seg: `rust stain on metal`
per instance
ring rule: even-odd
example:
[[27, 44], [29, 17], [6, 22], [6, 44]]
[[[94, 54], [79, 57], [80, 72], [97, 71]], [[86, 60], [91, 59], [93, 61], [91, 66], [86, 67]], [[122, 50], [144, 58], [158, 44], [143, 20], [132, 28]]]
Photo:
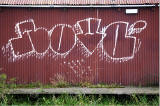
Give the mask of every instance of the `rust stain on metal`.
[[151, 8], [139, 8], [139, 14], [125, 14], [125, 8], [120, 9], [114, 8], [109, 8], [105, 9], [99, 8], [89, 9], [85, 8], [67, 9], [47, 9], [35, 8], [31, 10], [24, 8], [19, 9], [17, 8], [4, 8], [2, 12], [0, 12], [0, 33], [1, 31], [0, 40], [0, 45], [1, 49], [0, 54], [1, 59], [0, 64], [4, 71], [9, 77], [9, 78], [14, 77], [17, 79], [17, 83], [27, 83], [41, 81], [39, 82], [48, 83], [58, 75], [62, 76], [66, 80], [74, 83], [84, 81], [98, 83], [102, 82], [110, 84], [115, 83], [125, 85], [140, 85], [158, 84], [159, 75], [158, 72], [158, 56], [159, 58], [158, 47], [159, 43], [158, 36], [159, 29], [158, 22], [159, 22], [158, 15], [158, 6], [154, 10]]

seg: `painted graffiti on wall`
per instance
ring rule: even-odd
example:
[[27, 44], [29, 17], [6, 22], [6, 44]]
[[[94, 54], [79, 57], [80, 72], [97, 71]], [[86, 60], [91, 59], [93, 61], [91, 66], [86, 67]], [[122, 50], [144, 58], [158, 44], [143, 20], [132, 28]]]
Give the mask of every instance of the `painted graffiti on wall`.
[[[66, 58], [67, 55], [71, 52], [73, 48], [78, 47], [81, 49], [81, 52], [86, 58], [92, 55], [96, 49], [99, 53], [99, 57], [103, 60], [105, 60], [109, 62], [122, 62], [127, 61], [134, 58], [135, 54], [140, 50], [141, 44], [142, 43], [140, 39], [135, 36], [134, 35], [142, 32], [147, 26], [147, 22], [144, 20], [139, 20], [130, 25], [130, 22], [120, 21], [113, 22], [103, 27], [101, 27], [101, 19], [93, 18], [87, 18], [82, 20], [76, 22], [75, 25], [63, 24], [59, 24], [55, 25], [50, 29], [48, 29], [44, 27], [37, 27], [37, 26], [33, 19], [26, 20], [18, 23], [15, 26], [15, 32], [17, 36], [17, 37], [9, 39], [8, 43], [7, 45], [2, 47], [3, 54], [9, 53], [10, 57], [9, 60], [13, 62], [20, 59], [26, 58], [32, 55], [36, 56], [37, 58], [41, 59], [45, 56], [48, 56], [52, 58], [58, 57], [59, 58]], [[126, 51], [124, 53], [120, 53], [122, 46], [125, 50]], [[47, 52], [52, 51], [52, 54], [51, 54]], [[66, 40], [70, 40], [67, 43]], [[22, 45], [20, 46], [15, 46], [17, 45]]]

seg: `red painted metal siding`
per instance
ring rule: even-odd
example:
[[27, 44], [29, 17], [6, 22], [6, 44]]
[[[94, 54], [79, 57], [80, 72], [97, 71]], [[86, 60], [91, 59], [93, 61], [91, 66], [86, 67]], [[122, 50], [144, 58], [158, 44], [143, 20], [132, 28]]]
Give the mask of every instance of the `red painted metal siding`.
[[41, 81], [39, 82], [48, 83], [52, 80], [60, 77], [71, 82], [88, 81], [99, 83], [101, 82], [109, 84], [115, 83], [125, 85], [158, 85], [159, 77], [159, 37], [159, 25], [158, 27], [159, 19], [158, 17], [159, 11], [157, 6], [152, 8], [139, 8], [138, 14], [125, 14], [125, 8], [60, 8], [2, 8], [0, 12], [0, 66], [4, 69], [0, 72], [6, 73], [9, 78], [15, 77], [17, 79], [17, 83], [27, 83]]

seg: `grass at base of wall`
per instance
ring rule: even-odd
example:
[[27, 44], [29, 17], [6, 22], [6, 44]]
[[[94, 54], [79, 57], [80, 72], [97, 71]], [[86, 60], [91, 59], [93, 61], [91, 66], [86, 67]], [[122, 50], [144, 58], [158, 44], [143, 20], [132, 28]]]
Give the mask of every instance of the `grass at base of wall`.
[[[120, 85], [114, 84], [109, 84], [111, 85], [101, 83], [97, 84], [93, 84], [88, 82], [79, 83], [75, 84], [71, 84], [67, 82], [59, 82], [53, 85], [54, 84], [45, 84], [37, 83], [23, 84], [12, 84], [14, 85], [10, 88], [62, 88], [77, 87], [81, 87], [96, 88], [123, 88], [125, 87]], [[11, 86], [10, 84], [9, 86]]]
[[121, 106], [124, 105], [130, 105], [147, 106], [145, 105], [152, 106], [159, 106], [159, 96], [157, 95], [73, 95], [63, 94], [61, 95], [6, 95], [6, 96], [5, 100], [0, 100], [0, 105], [117, 105]]

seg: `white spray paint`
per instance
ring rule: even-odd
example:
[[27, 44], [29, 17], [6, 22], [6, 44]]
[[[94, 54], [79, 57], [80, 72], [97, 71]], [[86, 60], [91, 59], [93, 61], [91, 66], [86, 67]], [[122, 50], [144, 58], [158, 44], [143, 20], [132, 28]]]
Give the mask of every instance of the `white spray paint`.
[[[11, 50], [10, 57], [11, 58], [13, 59], [11, 60], [12, 59], [9, 60], [14, 62], [15, 61], [26, 57], [27, 58], [30, 56], [37, 56], [35, 57], [40, 59], [43, 58], [46, 54], [49, 48], [42, 53], [38, 53], [35, 49], [30, 36], [30, 32], [32, 31], [36, 32], [37, 30], [42, 29], [46, 31], [48, 30], [42, 27], [37, 28], [35, 25], [34, 20], [32, 19], [28, 19], [30, 20], [27, 20], [20, 22], [15, 25], [15, 32], [18, 36], [17, 38], [13, 38], [9, 39], [7, 46], [2, 47], [5, 48], [7, 50]], [[18, 39], [21, 39], [26, 32], [29, 38], [30, 42], [30, 43], [32, 47], [32, 50], [23, 54], [15, 53], [13, 47], [12, 43], [10, 42]], [[20, 25], [25, 24], [27, 23], [31, 23], [33, 26], [33, 30], [30, 30], [26, 29], [22, 32], [20, 28]]]
[[[146, 28], [147, 24], [146, 21], [140, 20], [138, 21], [137, 21], [129, 27], [129, 30], [128, 28], [129, 24], [128, 22], [120, 21], [114, 22], [110, 24], [103, 28], [103, 32], [105, 33], [106, 31], [111, 25], [123, 23], [124, 24], [126, 24], [126, 29], [125, 38], [129, 38], [134, 39], [133, 51], [131, 56], [125, 57], [118, 57], [120, 58], [111, 57], [107, 52], [107, 50], [106, 52], [102, 46], [102, 54], [104, 55], [101, 55], [102, 58], [108, 60], [106, 61], [110, 60], [112, 62], [122, 62], [127, 61], [134, 58], [135, 53], [138, 52], [135, 50], [138, 50], [139, 50], [141, 43], [140, 44], [138, 48], [138, 49], [136, 47], [137, 38], [133, 36], [132, 35], [136, 33], [139, 33]], [[113, 51], [113, 55], [114, 57], [115, 53], [117, 43], [118, 33], [119, 25], [117, 25], [115, 39], [115, 45]], [[134, 28], [137, 23], [144, 23], [144, 26], [141, 28]], [[108, 35], [106, 33], [106, 35], [103, 39]], [[103, 43], [103, 40], [102, 41]]]
[[[128, 22], [120, 21], [114, 22], [110, 24], [103, 27], [101, 31], [100, 29], [101, 19], [95, 18], [87, 18], [83, 20], [81, 20], [76, 22], [76, 24], [72, 26], [67, 24], [58, 24], [53, 26], [52, 29], [48, 30], [46, 28], [42, 27], [36, 27], [33, 19], [26, 20], [18, 23], [15, 26], [15, 31], [18, 36], [15, 38], [11, 38], [6, 45], [2, 47], [2, 51], [5, 56], [6, 53], [9, 58], [10, 59], [8, 60], [13, 62], [17, 60], [27, 58], [31, 56], [35, 56], [39, 59], [41, 59], [45, 56], [47, 56], [55, 59], [58, 58], [66, 58], [66, 57], [72, 50], [75, 47], [80, 49], [80, 51], [84, 56], [86, 58], [93, 54], [94, 51], [95, 53], [95, 49], [98, 53], [98, 56], [101, 57], [101, 60], [105, 60], [109, 62], [122, 62], [127, 61], [134, 58], [135, 55], [139, 50], [142, 42], [137, 38], [134, 36], [132, 35], [135, 34], [140, 33], [146, 28], [147, 24], [147, 22], [143, 20], [141, 20], [137, 21], [129, 26], [129, 24]], [[67, 52], [63, 53], [59, 53], [54, 50], [53, 49], [51, 45], [51, 41], [47, 49], [42, 53], [38, 53], [35, 49], [30, 36], [30, 32], [32, 31], [36, 32], [37, 30], [42, 29], [48, 32], [48, 37], [51, 38], [51, 36], [55, 28], [59, 26], [62, 26], [61, 33], [59, 41], [58, 50], [60, 50], [61, 46], [62, 35], [64, 27], [71, 28], [75, 35], [74, 43], [72, 47]], [[115, 37], [115, 42], [113, 50], [113, 57], [108, 54], [106, 50], [104, 50], [103, 44], [104, 44], [103, 40], [107, 35], [106, 31], [111, 25], [118, 24], [122, 24], [120, 23], [126, 24], [127, 27], [126, 28], [125, 38], [129, 38], [134, 39], [133, 52], [131, 55], [131, 56], [126, 57], [122, 57], [116, 58], [114, 56], [116, 52], [117, 43], [118, 37], [118, 31], [120, 26], [118, 25], [116, 29]], [[89, 34], [90, 36], [94, 36], [94, 34], [95, 33], [91, 32], [91, 28], [90, 24], [91, 20], [95, 21], [99, 24], [97, 24], [97, 28], [95, 32], [97, 34], [101, 34], [102, 36], [102, 38], [97, 45], [94, 50], [90, 51], [83, 43], [83, 42], [78, 39], [77, 36], [77, 35], [82, 34], [84, 35]], [[11, 41], [19, 39], [21, 39], [26, 32], [28, 36], [29, 37], [32, 48], [32, 50], [28, 52], [23, 54], [19, 54], [17, 51], [16, 55], [13, 47]], [[64, 64], [69, 64], [66, 66], [68, 66], [76, 72], [75, 67], [78, 63], [78, 67], [82, 66], [80, 61], [73, 61], [75, 60], [72, 61]], [[30, 30], [26, 29], [22, 32], [19, 26], [26, 23], [32, 23], [33, 25], [33, 30]], [[81, 22], [87, 22], [88, 24], [88, 28], [86, 34], [83, 30], [80, 25]], [[139, 23], [143, 23], [145, 25], [141, 28], [135, 28], [135, 26]], [[53, 53], [49, 53], [49, 50], [53, 51], [51, 52]]]
[[64, 61], [63, 64], [72, 70], [75, 75], [78, 75], [78, 77], [83, 78], [83, 75], [89, 75], [93, 70], [91, 67], [91, 66], [85, 64], [85, 63], [84, 59], [79, 59], [81, 60], [73, 60], [66, 62], [68, 61]]
[[[128, 35], [132, 35], [136, 33], [141, 33], [141, 31], [145, 29], [147, 26], [147, 22], [143, 20], [138, 20], [140, 21], [137, 21], [129, 27], [128, 31]], [[139, 23], [143, 23], [145, 25], [141, 28], [135, 28], [136, 24], [138, 24]]]
[[113, 57], [115, 54], [117, 44], [118, 36], [119, 25], [118, 24], [116, 29], [116, 33], [115, 37], [116, 35], [115, 39], [115, 43], [113, 51]]
[[[60, 37], [59, 42], [58, 50], [60, 50], [62, 37], [63, 33], [63, 31], [64, 27], [71, 28], [73, 31], [74, 33], [74, 31], [71, 25], [65, 24], [58, 24], [54, 26], [49, 32], [50, 39], [51, 37], [51, 36], [56, 27], [62, 26], [61, 33]], [[54, 53], [55, 54], [57, 54], [55, 55], [61, 58], [65, 58], [75, 46], [77, 41], [77, 37], [75, 35], [74, 42], [74, 43], [72, 47], [71, 46], [71, 50], [70, 48], [67, 52], [63, 53], [59, 53], [54, 50], [53, 49], [51, 45], [51, 41], [49, 47]]]
[[[101, 19], [95, 18], [87, 18], [76, 22], [75, 26], [74, 24], [74, 28], [75, 32], [74, 30], [76, 36], [80, 34], [88, 35], [93, 36], [94, 36], [95, 33], [91, 32], [91, 20], [95, 21], [99, 24], [97, 24], [96, 34], [102, 34], [102, 38], [104, 35], [105, 34], [101, 31], [100, 30]], [[80, 41], [80, 45], [84, 47], [83, 48], [81, 48], [85, 50], [82, 50], [86, 52], [82, 54], [86, 54], [84, 55], [87, 56], [87, 57], [91, 55], [92, 55], [92, 54], [95, 50], [96, 49], [98, 48], [96, 46], [95, 49], [91, 51], [83, 44], [84, 43], [79, 40]], [[89, 25], [88, 26], [86, 34], [81, 27], [80, 24], [81, 23], [83, 22], [85, 22]], [[98, 42], [97, 46], [99, 44]], [[102, 39], [99, 41], [100, 42]]]

